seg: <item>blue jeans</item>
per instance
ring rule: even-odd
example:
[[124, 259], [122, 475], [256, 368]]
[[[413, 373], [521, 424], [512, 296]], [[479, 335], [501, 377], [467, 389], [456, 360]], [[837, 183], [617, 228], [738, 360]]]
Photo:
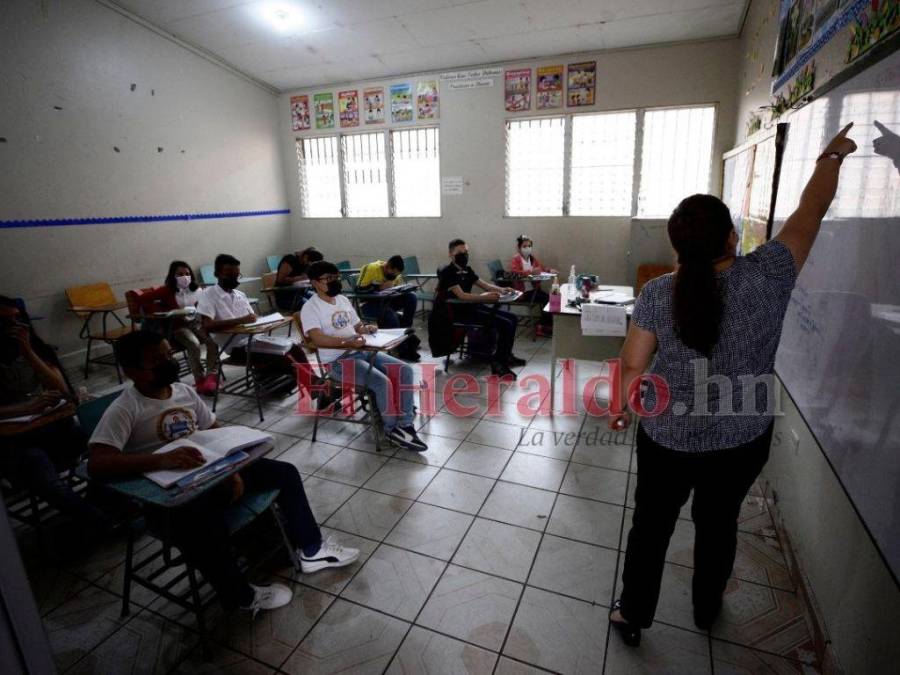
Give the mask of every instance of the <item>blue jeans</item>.
[[[369, 359], [372, 354], [365, 352], [351, 352], [346, 356], [331, 363], [332, 377], [339, 381], [343, 378], [343, 370], [347, 363], [352, 363], [354, 367], [355, 384], [359, 385], [366, 384], [367, 388], [374, 392], [377, 405], [383, 421], [385, 430], [390, 431], [396, 426], [404, 427], [411, 426], [414, 420], [413, 371], [409, 365], [400, 360], [381, 352], [376, 354], [370, 371]], [[400, 393], [398, 407], [394, 391], [398, 376], [403, 389]], [[391, 406], [392, 396], [395, 402]]]
[[[395, 328], [402, 327], [407, 328], [412, 326], [418, 300], [413, 292], [408, 292], [389, 299], [368, 301], [362, 304], [361, 311], [363, 317], [376, 322], [379, 328]], [[402, 316], [397, 312], [402, 311]]]

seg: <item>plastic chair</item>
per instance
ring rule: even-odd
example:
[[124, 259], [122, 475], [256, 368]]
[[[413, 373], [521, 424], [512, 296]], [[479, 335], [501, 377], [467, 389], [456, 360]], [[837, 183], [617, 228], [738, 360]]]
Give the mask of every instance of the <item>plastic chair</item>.
[[214, 270], [214, 265], [210, 264], [200, 266], [201, 285], [206, 286], [211, 286], [217, 283]]
[[[416, 300], [422, 303], [420, 313], [424, 316], [426, 313], [426, 302], [434, 303], [435, 293], [433, 292], [422, 290], [422, 287], [415, 291]], [[404, 273], [412, 275], [420, 274], [420, 267], [416, 256], [409, 256], [404, 258]]]
[[502, 261], [498, 259], [488, 261], [487, 266], [490, 274], [490, 278], [493, 283], [501, 279], [504, 272]]
[[660, 276], [673, 272], [675, 268], [671, 265], [649, 264], [643, 264], [638, 267], [635, 292], [635, 298], [639, 295], [644, 285], [649, 281]]
[[280, 262], [282, 257], [277, 255], [267, 255], [266, 258], [267, 265], [270, 272], [277, 272]]

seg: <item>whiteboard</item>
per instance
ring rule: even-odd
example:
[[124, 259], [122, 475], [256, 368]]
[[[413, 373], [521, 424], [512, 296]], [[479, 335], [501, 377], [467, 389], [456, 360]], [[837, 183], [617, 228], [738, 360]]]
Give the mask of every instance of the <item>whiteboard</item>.
[[887, 141], [896, 160], [875, 153], [873, 141], [883, 135], [874, 125], [876, 119], [896, 134], [900, 134], [900, 52], [896, 52], [790, 115], [773, 228], [776, 233], [799, 202], [800, 194], [827, 139], [847, 122], [856, 122], [850, 136], [858, 143], [859, 151], [845, 160], [838, 192], [790, 300], [776, 361], [776, 371], [807, 422], [896, 578], [900, 575], [900, 339], [900, 138]]

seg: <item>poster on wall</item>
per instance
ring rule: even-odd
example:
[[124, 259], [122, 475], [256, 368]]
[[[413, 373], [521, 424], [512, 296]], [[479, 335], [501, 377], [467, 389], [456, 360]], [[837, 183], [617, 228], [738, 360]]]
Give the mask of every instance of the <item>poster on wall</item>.
[[879, 13], [890, 5], [897, 11], [898, 0], [785, 0], [781, 0], [778, 35], [772, 73], [775, 79], [772, 84], [773, 93], [790, 81], [810, 59], [841, 30], [852, 23], [868, 7]]
[[413, 118], [413, 108], [411, 88], [411, 84], [399, 84], [390, 86], [390, 97], [391, 119], [391, 123], [406, 122], [410, 122]]
[[385, 119], [384, 114], [384, 87], [364, 89], [363, 98], [363, 108], [365, 124], [374, 124], [383, 123]]
[[314, 94], [314, 110], [316, 125], [316, 129], [334, 128], [334, 108], [333, 93], [327, 93]]
[[294, 96], [290, 98], [290, 103], [292, 126], [293, 131], [307, 130], [311, 128], [311, 123], [309, 107], [309, 97], [306, 95]]
[[873, 47], [895, 33], [900, 29], [900, 0], [883, 0], [879, 2], [874, 1], [865, 6], [850, 25], [851, 36], [846, 58], [847, 64], [854, 61], [866, 53]]
[[593, 105], [595, 101], [595, 88], [596, 62], [585, 62], [583, 63], [569, 64], [567, 82], [567, 106], [573, 107]]
[[563, 78], [564, 68], [561, 64], [552, 66], [537, 68], [536, 79], [536, 108], [540, 110], [553, 109], [562, 107]]
[[520, 112], [530, 110], [531, 106], [531, 68], [526, 69], [508, 70], [505, 73], [504, 85], [505, 99], [505, 110], [509, 112]]
[[417, 118], [420, 120], [431, 120], [439, 117], [439, 105], [438, 82], [437, 80], [418, 81], [417, 96]]
[[358, 94], [357, 90], [340, 91], [338, 96], [340, 124], [342, 128], [359, 126]]

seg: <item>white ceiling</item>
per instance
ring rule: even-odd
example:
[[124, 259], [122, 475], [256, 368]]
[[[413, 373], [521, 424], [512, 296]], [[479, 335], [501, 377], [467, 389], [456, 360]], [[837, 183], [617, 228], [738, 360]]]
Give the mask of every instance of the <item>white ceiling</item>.
[[[748, 0], [113, 0], [117, 4], [185, 42], [203, 48], [247, 74], [283, 91], [297, 88], [506, 61], [536, 57], [738, 35]], [[275, 28], [270, 17], [277, 10], [287, 11], [290, 25]]]

